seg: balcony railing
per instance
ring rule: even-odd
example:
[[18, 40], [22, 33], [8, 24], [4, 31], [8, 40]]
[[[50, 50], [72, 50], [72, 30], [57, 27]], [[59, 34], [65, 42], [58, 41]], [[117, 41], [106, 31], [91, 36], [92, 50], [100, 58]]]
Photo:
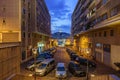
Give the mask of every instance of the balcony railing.
[[99, 28], [107, 26], [114, 24], [115, 24], [119, 23], [120, 19], [120, 14], [119, 14], [115, 16], [114, 16], [103, 21], [95, 25], [94, 28]]

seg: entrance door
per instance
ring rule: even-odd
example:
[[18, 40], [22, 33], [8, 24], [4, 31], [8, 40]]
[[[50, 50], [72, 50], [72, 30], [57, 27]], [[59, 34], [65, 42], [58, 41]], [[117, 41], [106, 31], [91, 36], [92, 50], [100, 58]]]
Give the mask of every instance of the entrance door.
[[104, 44], [103, 47], [103, 63], [109, 66], [111, 66], [111, 45], [109, 44]]
[[102, 62], [102, 53], [98, 53], [97, 51], [96, 56], [96, 60], [100, 62]]
[[106, 52], [104, 52], [103, 59], [103, 63], [106, 65], [111, 66], [111, 62], [110, 53]]

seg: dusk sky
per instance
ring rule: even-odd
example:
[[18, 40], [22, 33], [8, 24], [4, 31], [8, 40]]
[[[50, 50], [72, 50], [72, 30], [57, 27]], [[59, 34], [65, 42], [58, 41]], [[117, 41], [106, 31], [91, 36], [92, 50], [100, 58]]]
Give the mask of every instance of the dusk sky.
[[71, 16], [74, 9], [76, 5], [78, 0], [45, 0], [47, 6], [50, 14], [51, 16], [51, 25], [52, 33], [53, 33], [57, 32], [61, 30], [63, 32], [65, 32], [70, 33], [71, 23]]

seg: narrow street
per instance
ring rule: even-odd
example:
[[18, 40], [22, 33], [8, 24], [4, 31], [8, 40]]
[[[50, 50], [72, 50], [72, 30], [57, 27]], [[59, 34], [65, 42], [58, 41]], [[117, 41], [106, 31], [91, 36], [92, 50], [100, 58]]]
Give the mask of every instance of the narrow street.
[[67, 68], [67, 66], [70, 60], [70, 58], [66, 51], [66, 49], [61, 47], [62, 48], [58, 47], [57, 50], [57, 51], [54, 57], [57, 63], [60, 62], [64, 62]]
[[[66, 49], [61, 47], [59, 47], [58, 46], [57, 51], [54, 56], [56, 63], [57, 64], [59, 62], [64, 62], [66, 67], [66, 69], [67, 69], [69, 61], [70, 61], [70, 58], [66, 51]], [[112, 74], [116, 72], [113, 70], [113, 69], [106, 66], [100, 63], [97, 63], [97, 68], [95, 70], [89, 69], [89, 76], [90, 74], [99, 75]], [[59, 80], [59, 79], [55, 77], [55, 69], [50, 72], [45, 76], [41, 77], [37, 76], [37, 80]], [[73, 74], [69, 73], [68, 69], [67, 71], [68, 75], [67, 73], [67, 78], [62, 80], [85, 80], [85, 77], [75, 77], [71, 75]], [[25, 69], [25, 66], [28, 64], [24, 64], [24, 66], [23, 68], [22, 66], [21, 73], [27, 75], [32, 74], [32, 72]], [[87, 68], [83, 66], [84, 70], [85, 69]]]

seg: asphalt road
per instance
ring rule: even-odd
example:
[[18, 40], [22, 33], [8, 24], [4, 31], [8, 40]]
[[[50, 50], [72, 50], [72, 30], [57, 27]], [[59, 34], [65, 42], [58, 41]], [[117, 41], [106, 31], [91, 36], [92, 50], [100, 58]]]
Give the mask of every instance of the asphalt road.
[[[64, 62], [66, 67], [66, 69], [70, 60], [70, 58], [68, 54], [67, 53], [65, 48], [61, 48], [59, 47], [58, 46], [57, 51], [54, 56], [56, 63], [57, 64], [59, 62]], [[97, 63], [97, 68], [95, 69], [89, 69], [89, 75], [92, 74], [96, 75], [107, 74], [112, 74], [116, 72], [113, 70], [113, 69], [106, 66], [100, 63]], [[46, 75], [47, 76], [41, 77], [37, 76], [37, 80], [59, 80], [59, 79], [55, 77], [55, 69], [53, 70]], [[85, 77], [75, 77], [71, 75], [73, 74], [69, 73], [68, 69], [67, 71], [68, 75], [66, 79], [61, 79], [64, 80], [85, 80]], [[29, 71], [25, 69], [24, 69], [27, 64], [26, 62], [24, 65], [24, 66], [21, 67], [21, 73], [27, 75], [34, 73], [30, 71]], [[85, 68], [87, 67], [83, 66], [84, 69], [87, 69]]]

